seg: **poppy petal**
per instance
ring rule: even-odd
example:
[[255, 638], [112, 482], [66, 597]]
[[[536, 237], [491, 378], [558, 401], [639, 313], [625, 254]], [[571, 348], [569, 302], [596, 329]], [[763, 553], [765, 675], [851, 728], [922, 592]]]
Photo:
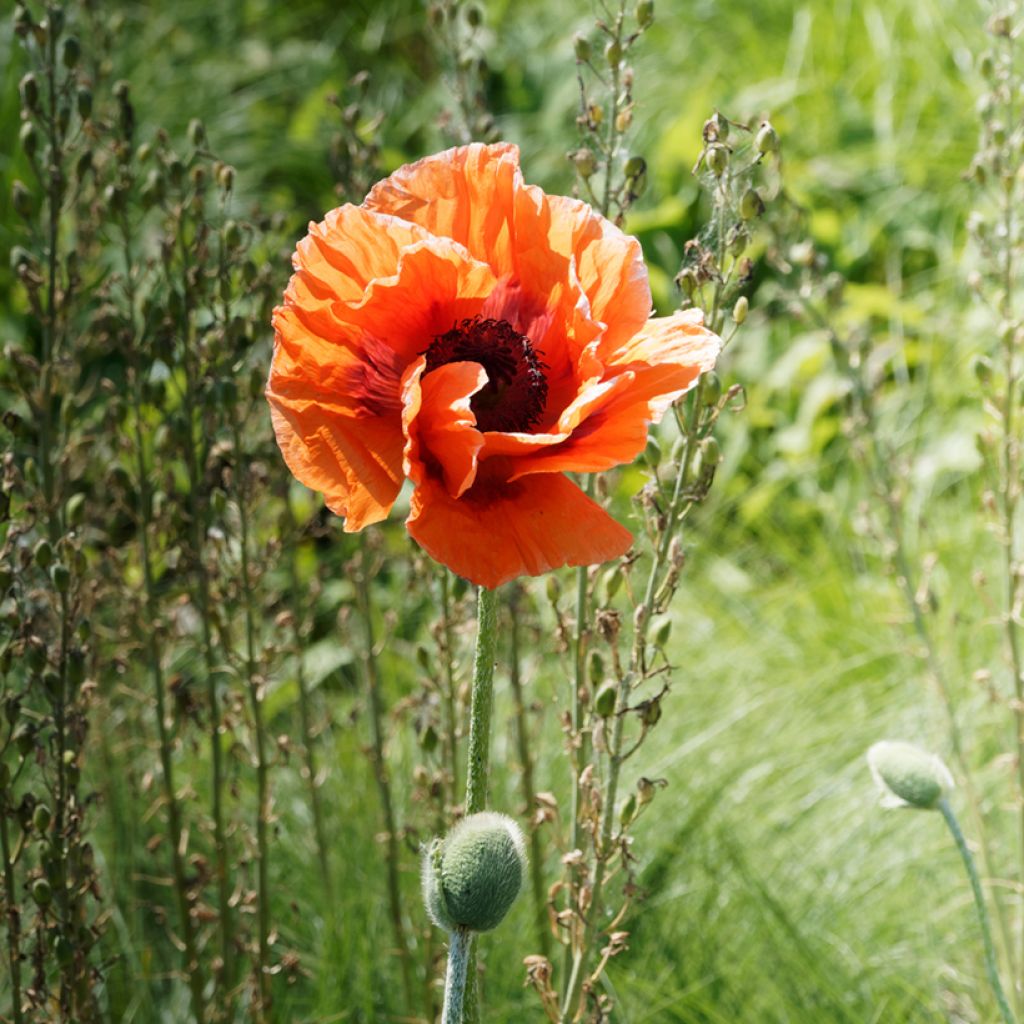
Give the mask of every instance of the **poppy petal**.
[[434, 558], [477, 585], [493, 588], [522, 575], [538, 575], [566, 565], [578, 566], [607, 561], [621, 556], [630, 548], [633, 536], [562, 474], [533, 475], [514, 482], [481, 481], [455, 501], [438, 481], [426, 478], [413, 492], [407, 528], [411, 536]]
[[476, 428], [476, 418], [470, 407], [471, 397], [486, 385], [488, 379], [484, 368], [476, 362], [455, 362], [441, 366], [424, 376], [425, 359], [421, 357], [408, 369], [403, 382], [403, 428], [406, 436], [403, 471], [416, 484], [423, 482], [435, 466], [439, 469], [451, 498], [459, 498], [475, 480], [478, 454], [484, 442], [483, 436]]

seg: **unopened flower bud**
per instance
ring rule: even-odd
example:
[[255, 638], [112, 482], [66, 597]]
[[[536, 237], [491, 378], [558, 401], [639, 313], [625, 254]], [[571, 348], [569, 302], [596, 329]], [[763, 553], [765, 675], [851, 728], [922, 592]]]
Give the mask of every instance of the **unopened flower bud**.
[[466, 9], [465, 13], [467, 22], [469, 26], [475, 28], [481, 26], [483, 19], [483, 13], [480, 7], [475, 4], [471, 4]]
[[32, 883], [32, 892], [33, 898], [38, 905], [42, 907], [48, 906], [52, 900], [52, 888], [50, 884], [46, 879], [38, 878]]
[[720, 144], [714, 143], [707, 147], [705, 158], [709, 170], [717, 177], [721, 177], [724, 173], [728, 166], [728, 151], [726, 147]]
[[34, 550], [34, 560], [39, 568], [45, 570], [50, 566], [53, 560], [53, 550], [49, 541], [44, 538], [38, 541]]
[[675, 276], [675, 281], [681, 290], [688, 298], [692, 298], [697, 290], [698, 284], [696, 272], [692, 268], [688, 268], [681, 271]]
[[991, 34], [998, 37], [1010, 37], [1012, 30], [1012, 21], [1010, 15], [1004, 12], [1000, 12], [991, 17], [986, 27]]
[[604, 52], [605, 59], [609, 67], [614, 69], [621, 63], [623, 54], [621, 43], [613, 39], [606, 44]]
[[585, 62], [589, 61], [592, 55], [592, 46], [590, 41], [584, 34], [576, 34], [573, 39], [575, 57], [578, 62]]
[[202, 148], [206, 140], [206, 134], [205, 127], [202, 121], [196, 117], [190, 120], [187, 131], [188, 138], [192, 146], [197, 149]]
[[39, 101], [39, 92], [38, 81], [36, 77], [33, 73], [29, 72], [22, 77], [19, 83], [19, 89], [22, 105], [25, 110], [29, 112], [34, 112], [38, 109]]
[[702, 138], [706, 144], [725, 141], [729, 134], [729, 121], [716, 111], [712, 116], [705, 121], [702, 132]]
[[80, 86], [76, 91], [76, 105], [79, 116], [82, 120], [88, 119], [91, 115], [93, 104], [93, 96], [92, 92], [88, 87]]
[[646, 172], [647, 167], [646, 162], [643, 157], [634, 155], [630, 157], [624, 164], [624, 172], [627, 178], [638, 178]]
[[53, 584], [58, 593], [67, 593], [70, 587], [71, 577], [70, 571], [67, 566], [60, 562], [58, 562], [51, 567], [50, 573]]
[[779, 136], [770, 121], [763, 121], [755, 137], [754, 144], [755, 150], [761, 154], [776, 153], [779, 148]]
[[241, 230], [236, 220], [231, 219], [224, 223], [222, 234], [224, 245], [229, 249], [236, 249], [241, 243], [242, 237]]
[[948, 769], [939, 757], [911, 744], [904, 742], [883, 741], [875, 744], [868, 750], [867, 759], [873, 776], [882, 793], [883, 806], [934, 810], [953, 788], [954, 782]]
[[653, 23], [654, 17], [654, 5], [653, 0], [638, 0], [636, 8], [636, 18], [638, 25], [641, 30], [647, 29]]
[[45, 833], [51, 823], [52, 815], [50, 809], [46, 804], [40, 803], [34, 809], [32, 820], [34, 828], [41, 833]]
[[33, 123], [29, 121], [25, 121], [20, 129], [19, 138], [20, 142], [26, 154], [31, 158], [35, 155], [38, 149], [39, 139], [38, 133]]
[[78, 63], [81, 53], [81, 47], [77, 38], [73, 36], [69, 36], [64, 39], [62, 46], [61, 57], [64, 66], [70, 69], [74, 68]]
[[482, 812], [463, 818], [443, 840], [436, 839], [425, 849], [422, 864], [422, 880], [424, 900], [431, 918], [440, 927], [450, 932], [458, 928], [476, 932], [488, 931], [496, 927], [506, 915], [521, 890], [526, 863], [525, 846], [522, 832], [513, 820], [504, 815], [491, 812]]
[[739, 206], [740, 214], [743, 219], [748, 221], [756, 218], [760, 216], [764, 213], [765, 207], [764, 201], [756, 188], [750, 187], [742, 195]]
[[721, 380], [716, 372], [712, 370], [706, 372], [702, 378], [702, 388], [701, 393], [704, 405], [708, 407], [713, 407], [717, 405], [721, 397], [722, 391], [722, 385]]
[[733, 321], [738, 325], [744, 324], [749, 310], [749, 301], [747, 297], [741, 295], [737, 299], [732, 312]]
[[597, 714], [602, 718], [609, 718], [614, 713], [617, 701], [617, 690], [614, 684], [608, 683], [600, 689], [596, 697], [594, 705]]
[[596, 158], [592, 150], [586, 147], [582, 147], [569, 155], [577, 171], [583, 179], [589, 178], [596, 172]]
[[32, 196], [26, 185], [21, 181], [16, 179], [12, 183], [11, 194], [12, 207], [18, 215], [28, 219], [33, 211], [33, 207]]

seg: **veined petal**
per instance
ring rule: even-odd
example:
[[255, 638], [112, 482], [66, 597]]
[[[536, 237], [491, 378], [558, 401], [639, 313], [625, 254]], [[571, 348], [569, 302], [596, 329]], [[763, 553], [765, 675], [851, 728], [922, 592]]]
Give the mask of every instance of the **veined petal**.
[[587, 565], [623, 556], [633, 541], [630, 533], [560, 473], [530, 476], [512, 483], [496, 479], [480, 480], [456, 501], [438, 481], [427, 478], [413, 492], [407, 527], [410, 534], [431, 556], [474, 584], [494, 588], [521, 575], [537, 575], [567, 565]]

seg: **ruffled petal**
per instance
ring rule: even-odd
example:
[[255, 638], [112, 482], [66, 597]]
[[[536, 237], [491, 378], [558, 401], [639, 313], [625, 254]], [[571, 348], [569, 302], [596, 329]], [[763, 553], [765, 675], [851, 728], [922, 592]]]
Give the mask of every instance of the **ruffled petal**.
[[403, 471], [416, 484], [422, 483], [428, 476], [440, 474], [451, 497], [458, 499], [476, 478], [478, 453], [483, 444], [483, 436], [476, 428], [476, 418], [470, 407], [471, 397], [487, 384], [487, 375], [480, 363], [458, 362], [442, 365], [424, 377], [425, 359], [420, 357], [408, 370], [403, 381], [403, 429], [406, 437]]
[[309, 488], [323, 493], [326, 505], [345, 520], [344, 529], [352, 533], [387, 517], [401, 487], [403, 437], [397, 416], [390, 418], [356, 419], [320, 402], [299, 401], [268, 394], [274, 431], [285, 461], [294, 476]]
[[562, 474], [533, 475], [512, 483], [496, 479], [480, 480], [458, 500], [452, 499], [443, 485], [429, 477], [413, 491], [407, 527], [410, 534], [433, 558], [477, 585], [493, 588], [522, 575], [535, 576], [566, 565], [578, 566], [603, 562], [622, 556], [630, 548], [633, 536]]

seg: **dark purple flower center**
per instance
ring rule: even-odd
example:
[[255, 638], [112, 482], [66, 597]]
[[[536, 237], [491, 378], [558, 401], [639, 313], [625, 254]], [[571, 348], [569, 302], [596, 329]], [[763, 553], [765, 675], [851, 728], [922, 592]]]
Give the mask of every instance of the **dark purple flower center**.
[[474, 317], [460, 322], [447, 332], [436, 337], [427, 349], [424, 376], [443, 365], [460, 361], [475, 361], [484, 367], [489, 382], [472, 397], [470, 406], [476, 417], [478, 430], [486, 431], [526, 432], [539, 421], [543, 413], [548, 393], [548, 383], [544, 372], [547, 368], [527, 337], [518, 333], [507, 321]]

